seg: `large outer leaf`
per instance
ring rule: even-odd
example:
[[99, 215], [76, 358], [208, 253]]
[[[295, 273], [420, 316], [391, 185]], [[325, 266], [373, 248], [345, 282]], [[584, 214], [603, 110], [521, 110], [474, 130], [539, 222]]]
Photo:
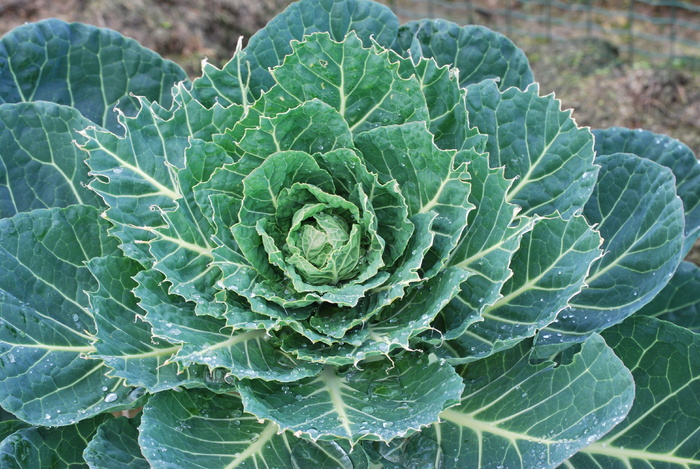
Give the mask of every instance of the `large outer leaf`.
[[682, 203], [676, 195], [674, 177], [670, 170], [652, 161], [630, 154], [619, 153], [597, 157], [597, 162], [602, 166], [594, 192], [585, 207], [584, 214], [588, 221], [596, 225], [604, 241], [602, 248], [606, 254], [594, 263], [586, 280], [587, 287], [571, 300], [570, 307], [559, 315], [557, 323], [540, 332], [537, 344], [552, 344], [580, 340], [592, 331], [598, 331], [623, 320], [651, 300], [667, 283], [680, 262], [683, 244], [684, 213]]
[[[285, 56], [291, 52], [293, 40], [301, 41], [304, 36], [321, 31], [330, 33], [331, 38], [337, 41], [342, 41], [349, 32], [354, 31], [368, 48], [371, 44], [372, 39], [388, 48], [394, 41], [398, 27], [398, 20], [389, 8], [378, 3], [365, 0], [311, 0], [294, 3], [251, 37], [245, 50], [247, 59], [250, 63], [250, 88], [256, 96], [270, 88], [274, 83], [268, 70], [280, 64]], [[234, 68], [227, 64], [226, 69]]]
[[339, 442], [312, 442], [295, 437], [289, 432], [281, 433], [278, 426], [272, 422], [259, 420], [256, 416], [244, 412], [240, 399], [232, 395], [218, 395], [204, 391], [187, 391], [179, 393], [165, 392], [154, 396], [145, 407], [140, 428], [139, 442], [146, 458], [152, 466], [161, 469], [199, 468], [204, 469], [257, 469], [262, 467], [304, 469], [316, 467], [327, 469], [365, 469], [369, 466], [361, 448], [351, 453], [349, 445]]
[[455, 360], [473, 360], [510, 347], [527, 337], [534, 336], [537, 331], [553, 321], [559, 311], [567, 307], [569, 299], [579, 292], [592, 262], [600, 256], [601, 237], [588, 225], [583, 217], [576, 216], [567, 221], [557, 218], [539, 220], [531, 231], [524, 235], [520, 247], [513, 257], [511, 264], [513, 275], [504, 285], [501, 292], [502, 296], [491, 305], [484, 307], [481, 313], [483, 320], [470, 326], [463, 335], [448, 343], [457, 353], [446, 348], [449, 357]]
[[84, 290], [94, 290], [97, 284], [84, 263], [91, 259], [117, 250], [115, 241], [106, 235], [107, 222], [101, 219], [97, 209], [87, 206], [71, 206], [63, 209], [34, 210], [0, 221], [0, 347], [3, 366], [0, 370], [0, 404], [23, 420], [40, 425], [59, 425], [72, 423], [105, 411], [131, 406], [136, 397], [121, 379], [108, 378], [104, 375], [109, 369], [99, 360], [86, 360], [84, 355], [95, 350], [91, 344], [95, 330], [94, 318], [88, 308], [88, 300]]
[[91, 124], [77, 110], [49, 102], [0, 104], [0, 171], [0, 218], [9, 217], [16, 213], [41, 208], [62, 207], [73, 204], [100, 205], [100, 199], [86, 187], [89, 180], [84, 162], [86, 155], [75, 145], [75, 141], [83, 141], [77, 131]]
[[460, 26], [450, 21], [425, 19], [407, 23], [399, 28], [397, 39], [392, 48], [404, 57], [411, 57], [415, 62], [421, 57], [434, 58], [440, 66], [449, 65], [459, 70], [458, 81], [463, 87], [480, 82], [486, 79], [498, 79], [498, 85], [501, 90], [514, 86], [523, 90], [534, 81], [533, 74], [526, 56], [512, 41], [501, 34], [480, 26]]
[[579, 468], [603, 468], [618, 469], [634, 467], [655, 469], [700, 468], [700, 364], [697, 359], [700, 354], [700, 336], [685, 329], [657, 319], [634, 316], [604, 332], [603, 336], [632, 373], [637, 387], [635, 401], [627, 417], [600, 440], [585, 448], [570, 460], [564, 467]]
[[18, 419], [12, 414], [0, 408], [0, 441], [4, 440], [8, 436], [20, 429], [25, 428], [30, 425]]
[[676, 190], [683, 203], [685, 215], [685, 229], [684, 254], [689, 251], [700, 234], [700, 166], [692, 150], [684, 144], [673, 138], [640, 129], [635, 130], [617, 127], [613, 127], [605, 130], [594, 130], [596, 153], [600, 155], [607, 155], [619, 152], [632, 153], [642, 157], [647, 158], [671, 169], [676, 179]]
[[592, 134], [588, 128], [579, 128], [571, 117], [571, 110], [562, 111], [560, 102], [551, 95], [540, 98], [538, 84], [533, 84], [523, 91], [513, 87], [500, 92], [494, 80], [486, 80], [480, 83], [468, 86], [466, 98], [470, 121], [482, 133], [488, 135], [487, 149], [491, 168], [505, 166], [505, 176], [514, 181], [505, 199], [522, 207], [522, 214], [547, 216], [558, 212], [566, 219], [582, 209], [593, 189], [597, 168], [593, 163], [594, 155]]
[[138, 109], [138, 100], [129, 94], [143, 96], [168, 108], [173, 100], [170, 91], [173, 84], [186, 78], [185, 72], [176, 64], [141, 46], [135, 40], [126, 38], [115, 31], [77, 23], [68, 24], [56, 19], [50, 19], [17, 27], [0, 40], [0, 102], [7, 103], [45, 100], [73, 107], [93, 122], [112, 131], [120, 131], [114, 107], [128, 114], [133, 114]]
[[700, 332], [700, 294], [700, 268], [695, 264], [685, 261], [680, 263], [678, 268], [669, 282], [649, 303], [639, 310], [637, 314], [655, 317], [668, 321], [696, 332]]
[[142, 318], [146, 313], [138, 304], [138, 300], [132, 291], [139, 286], [133, 278], [141, 271], [141, 265], [125, 257], [106, 256], [91, 259], [88, 263], [88, 267], [99, 283], [99, 288], [93, 292], [88, 292], [91, 307], [97, 327], [95, 350], [90, 356], [102, 360], [111, 368], [108, 375], [123, 378], [128, 385], [144, 387], [151, 392], [157, 392], [179, 386], [198, 387], [208, 387], [218, 391], [231, 389], [223, 379], [224, 373], [211, 371], [207, 365], [195, 364], [184, 369], [172, 359], [182, 348], [182, 337], [176, 337], [181, 331], [172, 322], [168, 329], [172, 332], [167, 338], [169, 342], [160, 337], [153, 337], [158, 331]]
[[129, 418], [119, 417], [119, 418], [107, 420], [97, 428], [97, 433], [88, 444], [83, 453], [83, 457], [91, 469], [147, 469], [151, 467], [145, 459], [142, 454], [137, 441], [138, 435], [137, 427], [140, 422], [140, 418]]
[[522, 345], [470, 365], [464, 376], [466, 386], [461, 405], [442, 411], [441, 422], [421, 432], [442, 446], [445, 468], [555, 468], [581, 448], [598, 439], [627, 414], [634, 395], [634, 384], [629, 372], [600, 337], [595, 334], [586, 341], [571, 363], [555, 366], [551, 361], [529, 364], [529, 347]]
[[0, 444], [0, 466], [9, 469], [32, 469], [43, 468], [80, 469], [86, 468], [82, 454], [84, 450], [102, 422], [112, 417], [108, 415], [101, 415], [92, 419], [86, 420], [76, 424], [54, 428], [31, 427], [19, 430], [5, 439]]
[[417, 357], [410, 353], [394, 358], [393, 363], [388, 360], [365, 362], [362, 369], [351, 368], [343, 373], [335, 367], [327, 365], [318, 377], [282, 385], [257, 381], [242, 381], [239, 387], [246, 410], [260, 417], [274, 420], [282, 429], [303, 433], [313, 440], [324, 440], [340, 437], [354, 442], [362, 438], [388, 440], [406, 435], [436, 421], [439, 413], [458, 399], [463, 388], [461, 380], [452, 367], [438, 361], [434, 355]]

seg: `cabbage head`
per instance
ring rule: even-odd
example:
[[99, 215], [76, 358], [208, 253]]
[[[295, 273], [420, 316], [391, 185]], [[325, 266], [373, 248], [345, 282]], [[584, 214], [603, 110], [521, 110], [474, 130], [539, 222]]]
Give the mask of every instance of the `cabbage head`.
[[272, 20], [220, 69], [204, 61], [202, 75], [191, 82], [179, 67], [112, 31], [51, 20], [19, 27], [0, 40], [0, 405], [2, 409], [0, 456], [4, 467], [305, 468], [468, 468], [629, 467], [633, 459], [655, 467], [700, 467], [700, 408], [697, 267], [681, 261], [700, 233], [700, 169], [691, 150], [671, 137], [619, 128], [595, 130], [579, 126], [553, 95], [542, 96], [523, 52], [504, 36], [482, 27], [426, 19], [401, 25], [388, 7], [366, 0], [301, 0]]

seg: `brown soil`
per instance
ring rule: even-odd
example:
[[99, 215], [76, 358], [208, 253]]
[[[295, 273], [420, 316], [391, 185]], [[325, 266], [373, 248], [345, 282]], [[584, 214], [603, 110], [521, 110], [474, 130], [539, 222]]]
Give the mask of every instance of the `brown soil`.
[[191, 75], [199, 74], [201, 60], [206, 57], [211, 63], [221, 64], [232, 56], [239, 37], [248, 38], [266, 23], [269, 19], [288, 5], [291, 0], [0, 0], [0, 35], [23, 23], [54, 17], [70, 22], [77, 21], [114, 29], [184, 66]]
[[563, 108], [571, 108], [578, 124], [595, 128], [604, 128], [615, 126], [646, 129], [658, 133], [667, 134], [684, 142], [698, 155], [700, 151], [700, 75], [694, 64], [670, 63], [653, 66], [647, 63], [641, 63], [633, 67], [624, 64], [613, 54], [596, 60], [595, 53], [610, 45], [603, 42], [594, 41], [592, 45], [581, 41], [569, 41], [556, 43], [524, 44], [524, 48], [530, 57], [535, 76], [540, 83], [542, 93], [555, 92], [557, 97], [562, 100]]

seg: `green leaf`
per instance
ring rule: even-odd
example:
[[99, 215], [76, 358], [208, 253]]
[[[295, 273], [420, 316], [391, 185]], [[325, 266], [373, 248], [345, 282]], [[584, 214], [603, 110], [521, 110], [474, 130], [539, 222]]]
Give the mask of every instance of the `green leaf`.
[[255, 416], [244, 412], [240, 399], [233, 394], [221, 395], [201, 390], [178, 392], [162, 392], [151, 398], [145, 407], [140, 428], [139, 442], [146, 458], [153, 467], [168, 469], [192, 468], [211, 469], [227, 468], [256, 469], [261, 467], [280, 468], [308, 468], [310, 463], [331, 469], [350, 469], [356, 462], [358, 469], [366, 468], [354, 454], [349, 456], [350, 448], [342, 443], [328, 442], [311, 442], [299, 439], [287, 432], [282, 433], [276, 423], [260, 420]]
[[178, 106], [167, 112], [156, 106], [150, 107], [146, 102], [136, 117], [121, 119], [127, 130], [124, 138], [89, 127], [83, 133], [89, 138], [84, 147], [90, 154], [88, 161], [92, 174], [98, 177], [90, 185], [104, 200], [109, 207], [107, 217], [117, 225], [110, 232], [122, 241], [122, 248], [126, 255], [147, 266], [153, 266], [164, 273], [173, 285], [173, 290], [190, 300], [203, 299], [198, 305], [198, 313], [222, 316], [223, 307], [214, 300], [210, 287], [221, 275], [218, 268], [211, 266], [213, 244], [210, 239], [214, 232], [212, 224], [201, 211], [191, 188], [209, 178], [217, 167], [232, 160], [222, 149], [212, 142], [202, 143], [200, 139], [211, 139], [213, 134], [232, 124], [243, 112], [241, 108], [232, 106], [225, 113], [218, 105], [208, 110], [191, 98], [184, 86], [177, 86], [175, 94]]
[[348, 443], [343, 441], [308, 441], [297, 437], [295, 446], [291, 453], [291, 464], [293, 469], [305, 469], [309, 467], [319, 467], [336, 469], [368, 469], [370, 464], [368, 456], [361, 446], [352, 446]]
[[[155, 239], [154, 229], [169, 227], [162, 214], [181, 208], [181, 212], [173, 216], [189, 218], [193, 231], [207, 230], [207, 223], [199, 215], [190, 188], [202, 178], [207, 180], [223, 156], [207, 147], [205, 161], [210, 167], [202, 167], [201, 154], [186, 170], [186, 151], [192, 144], [193, 138], [211, 141], [213, 133], [218, 133], [239, 119], [243, 111], [241, 107], [233, 106], [224, 111], [219, 105], [208, 110], [191, 97], [184, 84], [173, 88], [176, 104], [171, 111], [164, 111], [160, 106], [141, 99], [141, 108], [134, 117], [120, 116], [120, 123], [126, 129], [124, 138], [91, 126], [80, 132], [88, 139], [83, 147], [89, 154], [87, 161], [91, 174], [97, 178], [89, 185], [109, 206], [107, 217], [117, 225], [110, 232], [121, 240], [124, 253], [145, 265], [153, 264], [153, 256], [142, 243]], [[198, 251], [196, 247], [191, 246], [193, 239], [175, 240]], [[173, 239], [173, 233], [165, 229], [163, 235]]]
[[448, 65], [459, 70], [458, 78], [460, 86], [464, 87], [489, 79], [498, 79], [498, 85], [501, 91], [513, 86], [523, 90], [535, 81], [526, 56], [510, 39], [485, 27], [471, 25], [461, 27], [454, 23], [439, 19], [424, 19], [406, 23], [399, 28], [397, 40], [391, 47], [401, 55], [417, 62], [420, 57], [434, 58], [439, 66]]
[[38, 425], [61, 425], [70, 424], [102, 412], [131, 407], [137, 398], [122, 380], [104, 376], [108, 369], [101, 360], [84, 359], [87, 354], [95, 350], [92, 344], [95, 327], [94, 318], [88, 308], [88, 299], [84, 290], [96, 290], [96, 282], [84, 264], [91, 258], [113, 253], [117, 248], [115, 241], [106, 235], [107, 222], [102, 220], [97, 209], [87, 206], [76, 205], [61, 209], [45, 209], [19, 214], [0, 221], [0, 315], [2, 322], [0, 329], [0, 357], [4, 366], [0, 369], [0, 405], [23, 420]]
[[649, 302], [667, 284], [682, 258], [684, 215], [680, 199], [676, 195], [674, 177], [670, 170], [652, 161], [630, 154], [619, 153], [597, 157], [597, 161], [601, 166], [598, 182], [589, 202], [585, 206], [584, 215], [589, 222], [596, 225], [604, 241], [602, 247], [605, 255], [594, 262], [585, 281], [587, 286], [570, 301], [570, 308], [559, 314], [558, 321], [539, 333], [538, 345], [557, 344], [561, 342], [579, 341], [592, 331], [599, 331], [621, 321]]
[[[321, 31], [329, 33], [331, 40], [342, 41], [349, 33], [354, 32], [362, 41], [365, 47], [370, 47], [373, 40], [387, 47], [395, 41], [399, 21], [389, 8], [378, 3], [364, 0], [309, 0], [307, 1], [294, 3], [251, 37], [245, 50], [246, 59], [250, 64], [250, 89], [256, 95], [272, 87], [274, 83], [268, 70], [282, 63], [284, 57], [292, 52], [294, 41], [302, 41], [305, 36]], [[228, 63], [224, 70], [234, 69], [234, 63]]]
[[343, 438], [354, 442], [367, 437], [387, 441], [396, 437], [400, 437], [436, 421], [438, 413], [459, 398], [462, 388], [461, 380], [451, 366], [442, 364], [432, 357], [407, 354], [394, 358], [391, 368], [388, 360], [365, 362], [362, 369], [352, 368], [343, 372], [328, 364], [318, 377], [285, 384], [247, 380], [240, 382], [239, 388], [246, 410], [262, 418], [271, 419], [283, 429], [304, 434], [313, 440], [334, 438]]
[[[270, 279], [275, 278], [263, 241], [256, 228], [257, 222], [275, 216], [281, 195], [286, 195], [286, 190], [296, 183], [306, 184], [318, 187], [321, 190], [333, 193], [334, 188], [331, 176], [320, 168], [316, 162], [308, 153], [297, 151], [283, 151], [270, 156], [243, 180], [243, 201], [239, 214], [239, 223], [231, 228], [238, 246], [245, 257], [258, 273]], [[225, 278], [229, 276], [229, 265], [222, 264]], [[240, 295], [245, 292], [237, 291]]]
[[132, 291], [137, 289], [138, 285], [134, 278], [138, 276], [142, 267], [136, 262], [124, 257], [109, 256], [90, 259], [87, 265], [99, 283], [99, 289], [88, 293], [92, 312], [95, 316], [97, 331], [94, 351], [90, 357], [103, 360], [111, 369], [108, 375], [121, 378], [130, 386], [139, 386], [141, 391], [157, 392], [179, 386], [198, 387], [206, 386], [216, 390], [231, 388], [223, 379], [222, 373], [211, 371], [204, 365], [193, 365], [184, 369], [171, 359], [183, 348], [179, 343], [183, 340], [174, 332], [180, 330], [173, 324], [170, 328], [171, 334], [166, 336], [172, 343], [168, 342], [160, 337], [153, 337], [159, 330], [144, 320], [145, 312], [139, 305], [137, 299]]
[[649, 303], [639, 310], [636, 314], [654, 317], [668, 321], [691, 330], [696, 333], [700, 332], [700, 298], [697, 294], [700, 290], [700, 268], [692, 263], [684, 261], [680, 263], [678, 268], [669, 282]]
[[466, 91], [459, 86], [456, 75], [455, 70], [446, 65], [440, 67], [435, 60], [422, 58], [415, 63], [410, 59], [397, 56], [392, 60], [399, 61], [399, 72], [402, 77], [407, 79], [413, 76], [420, 82], [422, 92], [425, 97], [430, 116], [428, 127], [430, 131], [434, 136], [435, 144], [442, 149], [466, 149], [477, 147], [481, 148], [485, 136], [478, 135], [478, 131], [469, 126], [465, 100]]
[[700, 167], [692, 150], [684, 144], [673, 138], [640, 129], [629, 129], [616, 127], [603, 130], [594, 130], [596, 153], [600, 155], [608, 155], [619, 152], [630, 153], [647, 158], [671, 169], [676, 179], [676, 190], [683, 203], [685, 215], [685, 232], [684, 255], [689, 251], [700, 234]]
[[361, 155], [353, 151], [345, 150], [336, 150], [318, 155], [314, 155], [320, 166], [332, 175], [337, 194], [349, 199], [356, 190], [357, 186], [361, 186], [364, 192], [368, 197], [368, 204], [372, 209], [378, 221], [376, 229], [377, 234], [385, 241], [385, 247], [382, 259], [386, 266], [392, 266], [407, 250], [407, 245], [414, 231], [414, 223], [408, 220], [408, 208], [404, 197], [396, 181], [391, 181], [384, 184], [380, 183], [377, 175], [368, 170]]
[[76, 129], [81, 129], [91, 124], [76, 110], [68, 107], [45, 102], [0, 105], [0, 146], [3, 150], [0, 154], [0, 218], [10, 217], [16, 213], [42, 208], [61, 207], [74, 204], [101, 206], [100, 198], [86, 187], [89, 180], [84, 162], [86, 156], [74, 143], [85, 140]]
[[192, 84], [192, 96], [206, 107], [211, 107], [217, 104], [226, 107], [232, 104], [238, 104], [247, 109], [250, 102], [255, 101], [250, 91], [250, 67], [247, 60], [247, 54], [242, 49], [242, 36], [240, 38], [232, 58], [221, 69], [207, 62], [206, 57], [202, 63], [202, 75], [194, 80]]
[[593, 136], [588, 128], [579, 128], [571, 117], [571, 110], [561, 111], [561, 102], [552, 95], [540, 98], [538, 84], [533, 84], [523, 91], [513, 87], [500, 92], [494, 80], [487, 80], [467, 87], [467, 105], [470, 121], [483, 134], [488, 135], [487, 149], [491, 168], [505, 166], [505, 176], [514, 181], [506, 196], [506, 201], [523, 207], [521, 215], [533, 215], [548, 216], [557, 212], [566, 219], [582, 209], [593, 189], [598, 168], [594, 165]]
[[510, 266], [512, 257], [519, 247], [522, 236], [533, 227], [535, 220], [527, 217], [516, 217], [519, 209], [516, 205], [506, 202], [505, 197], [512, 183], [504, 177], [504, 168], [490, 169], [486, 155], [480, 155], [469, 161], [471, 191], [469, 201], [477, 207], [468, 214], [467, 226], [458, 243], [448, 259], [447, 265], [457, 267], [477, 275], [472, 275], [463, 283], [459, 295], [441, 311], [440, 316], [442, 336], [438, 339], [453, 339], [461, 335], [471, 323], [478, 319], [483, 308], [494, 303], [499, 297], [503, 285], [513, 274]]
[[429, 437], [441, 445], [446, 468], [516, 467], [531, 468], [554, 468], [585, 446], [600, 438], [613, 426], [622, 420], [630, 409], [634, 395], [634, 383], [628, 370], [599, 336], [593, 335], [586, 341], [570, 363], [557, 365], [550, 361], [530, 363], [530, 346], [524, 344], [469, 365], [464, 375], [465, 388], [460, 405], [443, 411], [440, 416], [441, 421], [419, 434], [416, 438]]
[[276, 84], [255, 106], [267, 106], [266, 114], [279, 113], [316, 98], [330, 105], [342, 115], [354, 136], [375, 127], [429, 120], [429, 114], [420, 84], [414, 76], [404, 80], [399, 73], [399, 64], [391, 61], [396, 56], [393, 52], [376, 47], [365, 48], [356, 34], [352, 32], [336, 43], [327, 33], [312, 34], [302, 42], [293, 44], [293, 53], [287, 56], [282, 64], [271, 72]]
[[[362, 327], [349, 331], [343, 330], [342, 342], [329, 345], [319, 337], [315, 337], [300, 331], [310, 342], [296, 335], [288, 335], [283, 342], [283, 348], [303, 360], [318, 363], [336, 365], [357, 364], [363, 360], [384, 356], [399, 348], [412, 352], [411, 339], [432, 328], [432, 323], [437, 315], [460, 290], [460, 286], [470, 274], [458, 268], [449, 268], [431, 278], [408, 289], [407, 293], [381, 309], [377, 318], [367, 315], [367, 319], [363, 324], [362, 308], [355, 316], [353, 309], [345, 318], [342, 311], [332, 311], [325, 320], [338, 322], [344, 327], [348, 321], [358, 320]], [[335, 332], [335, 325], [328, 325], [324, 331]]]
[[116, 468], [143, 469], [151, 468], [143, 456], [137, 440], [138, 436], [137, 428], [140, 422], [138, 417], [129, 419], [122, 417], [107, 420], [97, 428], [97, 433], [88, 444], [83, 453], [85, 461], [91, 469], [112, 469]]
[[634, 403], [627, 417], [600, 440], [584, 448], [570, 460], [566, 467], [582, 468], [595, 467], [617, 468], [621, 467], [676, 468], [700, 468], [700, 367], [694, 358], [700, 355], [700, 336], [685, 329], [657, 319], [634, 316], [604, 332], [603, 336], [632, 373], [637, 387]]
[[[243, 153], [241, 159], [248, 158], [256, 162], [251, 164], [250, 170], [258, 166], [270, 155], [279, 151], [290, 150], [302, 151], [311, 154], [328, 152], [340, 148], [354, 148], [352, 135], [342, 115], [334, 108], [318, 99], [314, 98], [274, 117], [260, 116], [258, 127], [252, 128], [246, 130], [238, 145]], [[249, 170], [244, 172], [239, 169], [240, 173], [249, 174]]]
[[139, 103], [135, 96], [142, 96], [149, 100], [157, 101], [166, 108], [172, 103], [171, 87], [175, 83], [186, 79], [186, 74], [178, 65], [139, 45], [136, 41], [125, 37], [115, 31], [77, 23], [68, 24], [56, 19], [50, 19], [28, 24], [14, 29], [0, 40], [0, 102], [7, 103], [38, 101], [49, 101], [75, 108], [91, 121], [114, 132], [121, 131], [114, 109], [118, 107], [121, 112], [131, 115], [138, 109]]
[[82, 469], [86, 467], [83, 452], [101, 424], [112, 416], [106, 415], [102, 415], [76, 424], [56, 428], [34, 427], [21, 429], [3, 440], [0, 444], [0, 467], [11, 469], [25, 469], [48, 468]]
[[25, 428], [30, 425], [18, 419], [12, 414], [0, 408], [0, 441], [4, 440], [8, 436], [20, 429]]
[[[422, 121], [398, 125], [382, 126], [358, 135], [355, 140], [357, 147], [362, 153], [369, 170], [378, 174], [382, 183], [393, 179], [397, 181], [409, 210], [409, 216], [434, 211], [438, 215], [432, 225], [435, 237], [430, 257], [423, 267], [428, 277], [440, 270], [449, 254], [456, 245], [466, 225], [468, 213], [475, 207], [469, 201], [470, 185], [468, 181], [469, 175], [466, 166], [462, 161], [465, 157], [463, 152], [440, 150], [433, 142], [432, 136]], [[419, 154], [421, 158], [412, 157]]]
[[557, 313], [567, 307], [570, 299], [580, 291], [592, 262], [600, 256], [600, 237], [581, 216], [575, 216], [566, 222], [560, 218], [540, 219], [531, 231], [524, 235], [520, 247], [513, 257], [511, 264], [513, 275], [504, 285], [499, 299], [481, 310], [482, 321], [472, 324], [463, 335], [448, 343], [446, 350], [451, 352], [447, 356], [458, 361], [471, 361], [510, 347], [527, 337], [534, 336], [537, 331], [555, 320]]
[[[156, 271], [140, 271], [135, 277], [138, 286], [133, 290], [141, 299], [139, 305], [147, 312], [145, 319], [152, 325], [152, 335], [178, 345], [169, 360], [186, 368], [178, 381], [165, 381], [170, 375], [163, 375], [163, 385], [181, 384], [191, 386], [198, 382], [214, 388], [226, 388], [225, 375], [230, 374], [239, 377], [250, 377], [283, 381], [292, 381], [317, 374], [320, 370], [320, 366], [297, 361], [279, 349], [274, 337], [267, 334], [264, 329], [257, 329], [263, 325], [246, 321], [247, 330], [241, 327], [237, 330], [227, 327], [223, 320], [207, 316], [196, 315], [194, 311], [195, 305], [169, 293], [163, 279]], [[195, 364], [204, 365], [205, 369]]]
[[445, 467], [444, 454], [438, 444], [432, 439], [423, 436], [419, 433], [409, 438], [401, 439], [395, 439], [388, 443], [378, 442], [376, 443], [364, 442], [365, 447], [372, 445], [372, 450], [380, 457], [375, 457], [381, 464], [383, 469], [425, 468], [424, 469]]

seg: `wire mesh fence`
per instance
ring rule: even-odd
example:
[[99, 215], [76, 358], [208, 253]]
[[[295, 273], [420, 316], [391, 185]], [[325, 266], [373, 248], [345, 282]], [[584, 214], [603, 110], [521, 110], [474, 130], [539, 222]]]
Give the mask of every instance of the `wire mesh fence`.
[[554, 0], [383, 0], [401, 19], [408, 20], [422, 18], [445, 18], [461, 24], [483, 24], [503, 33], [512, 38], [525, 37], [548, 40], [580, 38], [584, 37], [604, 39], [616, 46], [627, 61], [632, 62], [642, 57], [648, 60], [676, 58], [690, 58], [700, 61], [700, 1], [668, 0], [572, 0], [568, 1]]

